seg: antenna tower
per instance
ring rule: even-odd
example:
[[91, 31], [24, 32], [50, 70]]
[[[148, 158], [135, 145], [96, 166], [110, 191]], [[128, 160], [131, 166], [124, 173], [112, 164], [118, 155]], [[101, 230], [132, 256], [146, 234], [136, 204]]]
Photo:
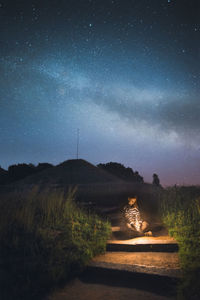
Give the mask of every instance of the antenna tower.
[[79, 157], [79, 137], [80, 131], [81, 130], [77, 129], [77, 148], [76, 159], [80, 158]]

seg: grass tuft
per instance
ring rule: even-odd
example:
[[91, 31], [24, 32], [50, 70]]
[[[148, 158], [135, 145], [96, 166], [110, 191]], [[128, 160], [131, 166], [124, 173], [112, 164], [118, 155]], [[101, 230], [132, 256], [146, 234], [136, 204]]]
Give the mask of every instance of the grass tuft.
[[84, 212], [76, 206], [74, 200], [76, 190], [69, 190], [67, 197], [61, 192], [47, 190], [41, 193], [37, 187], [31, 190], [26, 196], [18, 193], [9, 197], [5, 197], [0, 200], [0, 262], [1, 266], [0, 271], [0, 283], [1, 299], [39, 299], [52, 287], [63, 282], [79, 273], [92, 257], [105, 251], [106, 247], [106, 242], [111, 232], [109, 223], [101, 220], [98, 216]]
[[198, 189], [195, 187], [173, 187], [168, 189], [163, 193], [162, 210], [163, 220], [169, 231], [169, 234], [175, 238], [179, 245], [179, 253], [180, 261], [183, 272], [183, 277], [178, 290], [178, 299], [192, 300], [193, 299], [200, 299], [200, 199]]

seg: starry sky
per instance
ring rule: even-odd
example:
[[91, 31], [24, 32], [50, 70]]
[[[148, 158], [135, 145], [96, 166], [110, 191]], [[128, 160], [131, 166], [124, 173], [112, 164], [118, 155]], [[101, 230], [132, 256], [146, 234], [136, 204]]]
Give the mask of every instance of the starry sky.
[[181, 184], [200, 184], [200, 98], [200, 5], [199, 0], [61, 0], [14, 1], [6, 0], [0, 2], [0, 165], [4, 168], [16, 163], [28, 163], [49, 162], [55, 164], [76, 157], [77, 128], [80, 130], [79, 157], [96, 164], [112, 161], [119, 162], [140, 172], [146, 182], [152, 182], [152, 173], [158, 173], [162, 185]]

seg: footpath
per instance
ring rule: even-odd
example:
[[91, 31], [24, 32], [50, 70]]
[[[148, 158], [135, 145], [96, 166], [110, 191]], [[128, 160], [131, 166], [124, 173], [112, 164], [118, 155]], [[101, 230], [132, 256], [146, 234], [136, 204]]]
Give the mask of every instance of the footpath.
[[[176, 299], [176, 286], [181, 276], [181, 272], [177, 253], [178, 249], [177, 243], [168, 235], [156, 237], [142, 237], [126, 240], [112, 240], [108, 241], [106, 253], [98, 256], [94, 258], [80, 277], [72, 281], [62, 289], [57, 291], [49, 296], [47, 300], [108, 300], [125, 300], [129, 299], [144, 300], [159, 300]], [[113, 227], [114, 232], [118, 229]]]

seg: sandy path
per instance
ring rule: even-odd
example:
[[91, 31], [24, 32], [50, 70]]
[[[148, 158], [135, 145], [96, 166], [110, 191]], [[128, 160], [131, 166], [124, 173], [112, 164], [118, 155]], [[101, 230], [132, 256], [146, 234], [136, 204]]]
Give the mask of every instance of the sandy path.
[[[46, 300], [163, 300], [176, 299], [175, 297], [163, 296], [166, 295], [158, 283], [158, 290], [145, 288], [143, 284], [139, 287], [135, 283], [132, 289], [132, 285], [126, 285], [126, 279], [122, 280], [118, 278], [115, 285], [109, 284], [107, 279], [105, 276], [104, 280], [96, 281], [94, 280], [93, 282], [82, 279], [76, 279], [67, 284], [63, 289], [57, 290], [49, 296]], [[156, 268], [156, 274], [158, 269], [168, 270], [172, 270], [172, 272], [179, 270], [179, 261], [177, 253], [153, 252], [108, 252], [103, 255], [99, 255], [92, 260], [91, 265], [96, 266], [112, 268], [117, 266], [117, 270], [128, 270], [134, 267], [139, 268], [148, 273], [147, 270], [150, 269], [150, 273], [152, 272], [152, 268]], [[152, 237], [142, 237], [126, 240], [114, 240], [108, 241], [111, 243], [135, 245], [140, 244], [170, 244], [176, 243], [173, 239], [165, 235], [166, 236]], [[94, 273], [93, 277], [95, 280], [96, 274]], [[142, 282], [143, 278], [139, 281]]]
[[[176, 244], [177, 242], [171, 237], [167, 235], [162, 235], [164, 236], [150, 237], [146, 236], [140, 237], [131, 238], [127, 239], [123, 239], [117, 238], [119, 239], [114, 239], [114, 236], [110, 241], [109, 239], [108, 243], [121, 244], [130, 244], [135, 245], [140, 244]], [[114, 227], [112, 229], [115, 233], [115, 227]], [[116, 232], [118, 232], [117, 229]]]
[[144, 266], [148, 266], [162, 268], [172, 269], [176, 269], [180, 267], [179, 261], [177, 253], [153, 252], [106, 252], [108, 253], [101, 255], [97, 256], [92, 260], [95, 262], [102, 262], [120, 264], [137, 265]]
[[172, 296], [171, 298], [162, 296], [152, 293], [135, 289], [130, 288], [118, 287], [109, 286], [101, 284], [96, 284], [84, 283], [77, 279], [65, 286], [65, 288], [57, 291], [47, 298], [47, 300], [167, 300], [171, 299], [176, 300]]
[[[143, 290], [135, 288], [131, 288], [126, 286], [116, 286], [104, 284], [106, 282], [99, 283], [93, 282], [93, 283], [85, 281], [85, 279], [83, 283], [80, 279], [75, 279], [66, 285], [63, 289], [57, 290], [48, 297], [47, 300], [115, 300], [164, 300], [175, 299], [175, 297], [167, 297], [156, 294], [147, 290]], [[123, 270], [125, 267], [125, 265], [130, 266], [135, 265], [148, 267], [163, 268], [166, 270], [169, 269], [179, 269], [179, 262], [177, 253], [159, 253], [151, 252], [147, 253], [121, 252], [107, 252], [106, 254], [97, 256], [93, 259], [92, 263], [97, 264], [116, 264], [121, 265]]]

